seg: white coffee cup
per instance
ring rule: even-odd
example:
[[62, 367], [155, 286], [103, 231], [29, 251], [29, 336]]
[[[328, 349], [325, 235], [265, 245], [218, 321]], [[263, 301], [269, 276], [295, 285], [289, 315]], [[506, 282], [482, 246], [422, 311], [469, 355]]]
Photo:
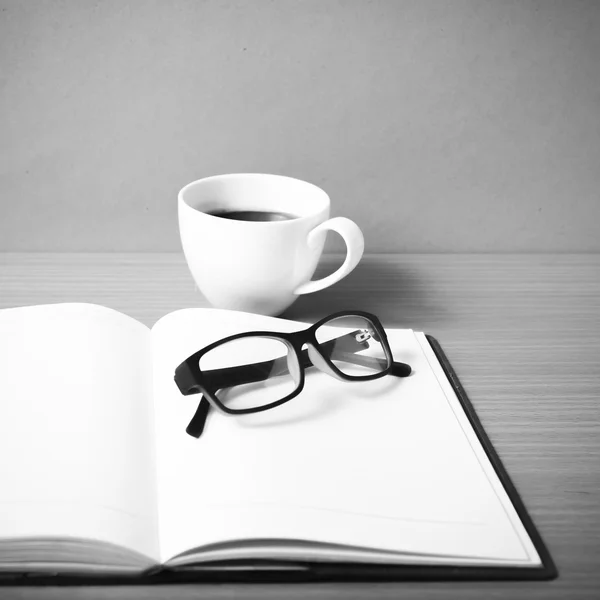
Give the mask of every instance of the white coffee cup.
[[[311, 183], [285, 176], [265, 174], [228, 174], [209, 177], [192, 182], [181, 189], [178, 195], [178, 211], [180, 235], [186, 260], [198, 288], [208, 301], [215, 307], [269, 315], [279, 315], [301, 295], [321, 290], [340, 280], [355, 268], [363, 254], [364, 240], [361, 230], [353, 221], [343, 217], [330, 218], [330, 198], [322, 189]], [[328, 230], [337, 231], [345, 241], [347, 248], [346, 260], [338, 270], [326, 277], [315, 281], [310, 281], [321, 255]], [[269, 221], [234, 220], [209, 213], [229, 211], [257, 211], [293, 215], [289, 220]]]

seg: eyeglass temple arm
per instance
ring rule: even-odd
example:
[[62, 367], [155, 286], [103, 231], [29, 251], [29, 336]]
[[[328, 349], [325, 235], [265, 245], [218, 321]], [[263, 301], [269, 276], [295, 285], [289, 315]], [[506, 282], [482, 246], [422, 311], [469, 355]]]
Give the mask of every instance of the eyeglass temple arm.
[[[283, 357], [274, 360], [205, 372], [205, 375], [209, 375], [211, 388], [215, 390], [261, 381], [288, 372], [287, 359]], [[360, 331], [356, 331], [320, 344], [321, 348], [325, 350], [332, 349], [335, 344], [336, 357], [351, 363], [377, 367], [386, 364], [384, 360], [373, 357], [354, 354], [368, 346], [367, 341], [359, 341], [356, 336]], [[203, 396], [198, 407], [186, 430], [188, 434], [194, 437], [200, 437], [211, 405]], [[391, 375], [402, 377], [408, 377], [411, 372], [411, 367], [407, 364], [399, 362], [392, 362]], [[313, 366], [306, 350], [301, 353], [302, 367], [308, 367]], [[196, 389], [190, 389], [183, 393], [187, 395], [200, 392]]]
[[[364, 366], [377, 367], [385, 367], [387, 364], [387, 360], [378, 358], [376, 357], [350, 354], [346, 352], [338, 352], [336, 348], [336, 360], [343, 360], [348, 363], [357, 364]], [[399, 377], [407, 377], [412, 373], [412, 368], [408, 364], [400, 362], [394, 361], [391, 367], [390, 374]]]

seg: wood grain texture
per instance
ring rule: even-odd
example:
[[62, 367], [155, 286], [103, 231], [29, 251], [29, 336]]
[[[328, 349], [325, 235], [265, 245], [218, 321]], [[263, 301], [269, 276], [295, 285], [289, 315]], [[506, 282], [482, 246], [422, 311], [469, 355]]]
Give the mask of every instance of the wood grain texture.
[[[156, 587], [0, 588], [0, 597], [31, 598], [233, 598], [481, 598], [600, 598], [600, 255], [368, 255], [351, 275], [328, 290], [299, 299], [282, 317], [310, 321], [343, 308], [358, 308], [378, 314], [386, 326], [424, 330], [437, 338], [450, 359], [488, 433], [558, 566], [559, 578], [551, 583], [420, 583], [261, 585], [181, 585], [167, 588]], [[188, 306], [205, 306], [180, 254], [104, 254], [72, 255], [0, 254], [0, 308], [42, 303], [70, 301], [94, 302], [120, 310], [150, 325], [167, 312]], [[325, 257], [320, 273], [331, 272], [341, 261], [341, 257]]]

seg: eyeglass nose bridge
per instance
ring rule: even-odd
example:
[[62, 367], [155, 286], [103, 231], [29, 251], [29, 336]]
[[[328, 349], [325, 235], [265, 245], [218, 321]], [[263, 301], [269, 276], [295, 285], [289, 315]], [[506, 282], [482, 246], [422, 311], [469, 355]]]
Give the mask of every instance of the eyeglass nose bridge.
[[348, 381], [342, 377], [334, 371], [312, 344], [307, 343], [307, 349], [308, 355], [312, 363], [316, 368], [325, 373], [341, 381]]
[[286, 341], [285, 342], [288, 347], [288, 353], [286, 357], [286, 361], [288, 370], [292, 377], [296, 385], [296, 386], [300, 386], [303, 377], [302, 368], [294, 347], [290, 342]]

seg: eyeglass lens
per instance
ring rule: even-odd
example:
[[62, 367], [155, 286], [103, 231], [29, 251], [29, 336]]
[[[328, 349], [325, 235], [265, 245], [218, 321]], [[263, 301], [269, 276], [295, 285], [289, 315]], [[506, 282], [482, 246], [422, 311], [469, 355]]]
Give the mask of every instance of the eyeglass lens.
[[[380, 373], [388, 368], [391, 363], [391, 358], [386, 352], [385, 348], [381, 342], [376, 326], [367, 317], [351, 315], [334, 318], [320, 326], [314, 333], [321, 351], [344, 375], [355, 377], [365, 377]], [[349, 340], [346, 336], [351, 333], [353, 339]]]
[[202, 371], [233, 369], [232, 386], [217, 390], [212, 390], [216, 397], [224, 406], [233, 410], [241, 410], [265, 407], [284, 398], [296, 390], [300, 381], [300, 368], [295, 352], [280, 339], [258, 336], [249, 336], [224, 343], [209, 351], [200, 358], [199, 366]]

